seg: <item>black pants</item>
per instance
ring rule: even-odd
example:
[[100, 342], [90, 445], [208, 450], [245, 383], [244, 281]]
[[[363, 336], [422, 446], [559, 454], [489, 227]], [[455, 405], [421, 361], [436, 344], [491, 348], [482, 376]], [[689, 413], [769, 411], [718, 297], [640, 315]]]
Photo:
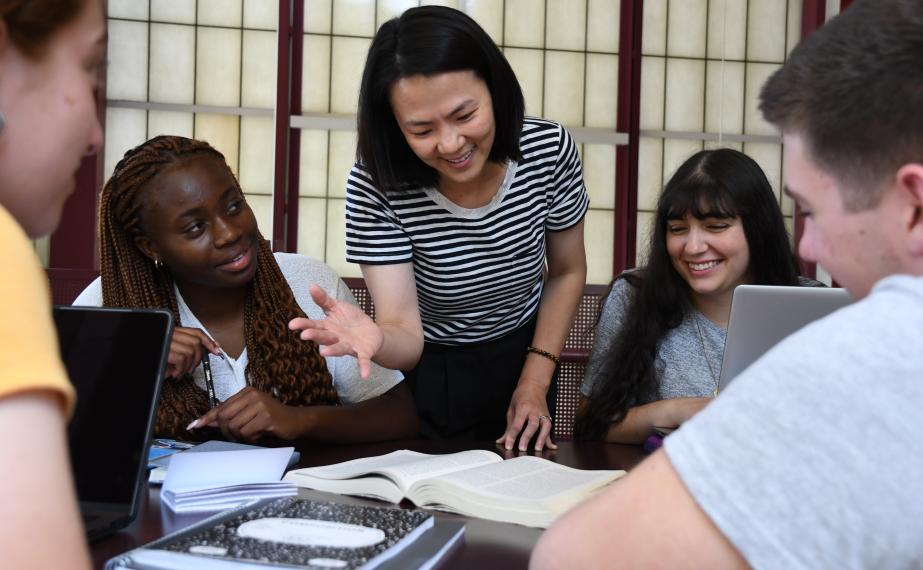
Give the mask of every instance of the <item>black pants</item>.
[[[513, 393], [517, 385], [535, 329], [535, 318], [502, 338], [480, 343], [458, 346], [425, 343], [421, 359], [415, 369], [404, 374], [415, 399], [420, 422], [420, 436], [428, 439], [495, 440], [503, 434], [506, 428], [506, 414]], [[546, 399], [550, 413], [554, 417], [558, 373], [554, 374]]]

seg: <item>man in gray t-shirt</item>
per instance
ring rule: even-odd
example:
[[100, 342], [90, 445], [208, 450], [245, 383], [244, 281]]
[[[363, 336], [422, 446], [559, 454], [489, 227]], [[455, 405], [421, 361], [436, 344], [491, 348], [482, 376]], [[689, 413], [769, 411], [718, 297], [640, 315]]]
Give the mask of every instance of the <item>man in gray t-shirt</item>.
[[747, 369], [719, 398], [665, 441], [665, 446], [600, 496], [569, 513], [545, 534], [532, 557], [535, 568], [639, 567], [696, 568], [923, 568], [923, 443], [916, 420], [923, 411], [923, 119], [923, 11], [918, 0], [859, 0], [800, 44], [761, 90], [761, 109], [767, 120], [782, 129], [786, 190], [797, 202], [806, 221], [798, 250], [802, 258], [820, 264], [859, 301], [790, 336]]

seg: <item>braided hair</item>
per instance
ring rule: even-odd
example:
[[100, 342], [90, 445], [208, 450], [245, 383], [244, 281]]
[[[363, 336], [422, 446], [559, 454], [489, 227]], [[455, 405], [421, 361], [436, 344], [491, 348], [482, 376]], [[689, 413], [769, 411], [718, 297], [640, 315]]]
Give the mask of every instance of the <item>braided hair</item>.
[[[180, 322], [172, 275], [168, 267], [158, 267], [135, 244], [136, 238], [144, 235], [142, 222], [144, 211], [142, 198], [152, 179], [170, 165], [195, 155], [211, 156], [226, 163], [223, 155], [205, 142], [177, 136], [158, 136], [125, 153], [101, 192], [99, 219], [101, 281], [104, 306], [167, 308], [173, 313], [176, 323]], [[246, 370], [247, 382], [258, 390], [273, 394], [282, 404], [298, 406], [340, 403], [324, 358], [314, 342], [300, 340], [286, 325], [291, 318], [304, 316], [266, 241], [259, 233], [256, 276], [247, 286], [244, 320], [244, 337], [249, 360]], [[190, 375], [165, 382], [158, 411], [155, 431], [158, 435], [188, 439], [196, 437], [184, 428], [191, 418], [199, 417], [208, 410], [207, 394], [195, 385]], [[239, 191], [239, 182], [232, 176]]]

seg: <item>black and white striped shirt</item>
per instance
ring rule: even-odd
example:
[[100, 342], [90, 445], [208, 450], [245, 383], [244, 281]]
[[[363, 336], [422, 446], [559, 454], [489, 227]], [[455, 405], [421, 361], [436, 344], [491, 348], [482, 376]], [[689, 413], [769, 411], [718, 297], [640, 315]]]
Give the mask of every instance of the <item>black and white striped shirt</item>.
[[558, 123], [526, 117], [520, 139], [523, 161], [510, 163], [499, 191], [487, 205], [473, 210], [457, 206], [433, 188], [383, 193], [373, 185], [371, 178], [358, 164], [352, 168], [347, 181], [346, 225], [347, 261], [363, 264], [384, 264], [413, 263], [425, 340], [454, 346], [499, 338], [529, 321], [536, 314], [543, 289], [543, 271], [545, 264], [546, 231], [564, 231], [580, 222], [588, 209], [588, 198], [584, 184], [580, 160], [573, 139]]

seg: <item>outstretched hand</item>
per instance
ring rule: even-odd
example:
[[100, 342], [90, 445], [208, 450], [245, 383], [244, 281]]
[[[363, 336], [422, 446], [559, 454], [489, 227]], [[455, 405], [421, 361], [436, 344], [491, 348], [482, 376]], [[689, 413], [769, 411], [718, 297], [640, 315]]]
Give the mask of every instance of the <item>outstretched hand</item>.
[[383, 345], [383, 335], [380, 329], [370, 317], [360, 308], [350, 303], [331, 298], [320, 286], [311, 285], [310, 292], [315, 303], [324, 311], [326, 318], [319, 320], [304, 318], [296, 318], [290, 321], [289, 329], [301, 331], [299, 336], [304, 340], [312, 340], [321, 346], [321, 354], [325, 356], [353, 355], [358, 359], [361, 377], [366, 380], [371, 372], [371, 360]]
[[530, 440], [535, 437], [534, 450], [541, 451], [546, 445], [550, 449], [557, 449], [557, 445], [551, 440], [552, 422], [546, 402], [546, 391], [538, 385], [530, 382], [520, 382], [513, 394], [507, 413], [507, 427], [505, 433], [495, 442], [507, 450], [513, 449], [518, 439], [518, 450], [527, 452]]

